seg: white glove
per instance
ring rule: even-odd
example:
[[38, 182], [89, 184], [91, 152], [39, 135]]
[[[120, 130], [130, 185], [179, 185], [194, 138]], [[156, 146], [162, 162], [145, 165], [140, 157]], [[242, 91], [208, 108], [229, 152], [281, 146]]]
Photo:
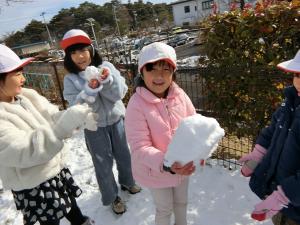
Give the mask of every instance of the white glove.
[[72, 106], [63, 112], [62, 114], [56, 123], [53, 128], [54, 132], [59, 139], [64, 139], [72, 136], [74, 130], [76, 129], [84, 126], [86, 121], [89, 114], [91, 114], [92, 109], [85, 103], [85, 104]]
[[84, 123], [83, 128], [91, 131], [97, 131], [98, 127], [97, 124], [98, 114], [90, 112], [90, 114], [89, 112]]
[[85, 79], [89, 82], [93, 79], [95, 79], [99, 81], [100, 85], [107, 83], [110, 81], [114, 80], [113, 79], [111, 75], [111, 72], [109, 68], [105, 66], [100, 66], [102, 67], [98, 68], [94, 66], [88, 66], [85, 70]]

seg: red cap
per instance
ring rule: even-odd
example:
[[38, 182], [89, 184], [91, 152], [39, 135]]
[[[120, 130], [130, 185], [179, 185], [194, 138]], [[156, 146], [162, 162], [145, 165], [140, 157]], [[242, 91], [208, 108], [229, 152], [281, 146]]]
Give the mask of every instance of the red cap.
[[91, 44], [92, 42], [88, 35], [83, 31], [78, 29], [71, 29], [73, 30], [69, 30], [64, 36], [61, 42], [60, 41], [60, 45], [64, 50], [70, 46], [76, 44], [81, 44], [79, 43], [86, 44]]

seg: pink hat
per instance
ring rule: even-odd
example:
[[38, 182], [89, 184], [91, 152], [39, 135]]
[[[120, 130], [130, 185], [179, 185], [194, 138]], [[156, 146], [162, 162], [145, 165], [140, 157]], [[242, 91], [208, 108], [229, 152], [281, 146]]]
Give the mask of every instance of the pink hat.
[[92, 42], [88, 35], [83, 31], [79, 29], [72, 29], [65, 33], [65, 34], [61, 42], [60, 41], [60, 45], [64, 50], [68, 47], [75, 44], [81, 44], [79, 43], [86, 44], [91, 44]]
[[14, 52], [8, 47], [2, 44], [0, 44], [0, 73], [6, 73], [11, 72], [22, 67], [23, 67], [35, 59], [33, 58], [20, 59], [19, 56], [17, 56], [15, 52]]
[[174, 68], [175, 71], [177, 68], [176, 57], [176, 53], [174, 48], [164, 43], [160, 42], [155, 42], [143, 47], [139, 54], [138, 67], [139, 72], [141, 72], [142, 68], [147, 64], [149, 63], [153, 63], [160, 60], [164, 60], [171, 64]]
[[300, 50], [298, 50], [298, 51], [294, 58], [290, 60], [286, 61], [283, 62], [278, 64], [277, 66], [278, 68], [283, 70], [287, 72], [298, 73], [300, 73]]

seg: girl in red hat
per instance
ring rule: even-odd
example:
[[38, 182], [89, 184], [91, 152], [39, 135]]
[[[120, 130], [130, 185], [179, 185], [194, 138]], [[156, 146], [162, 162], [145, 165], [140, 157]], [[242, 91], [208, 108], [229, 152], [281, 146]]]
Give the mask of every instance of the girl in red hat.
[[103, 205], [111, 205], [113, 212], [120, 215], [126, 211], [126, 207], [118, 193], [118, 187], [113, 174], [113, 162], [115, 161], [117, 166], [119, 182], [122, 190], [126, 190], [132, 194], [140, 193], [141, 188], [136, 185], [132, 175], [131, 166], [130, 155], [125, 135], [124, 124], [125, 107], [122, 101], [128, 89], [124, 79], [116, 68], [110, 62], [103, 62], [97, 51], [91, 44], [91, 40], [87, 34], [81, 30], [73, 29], [65, 34], [60, 44], [65, 51], [64, 66], [69, 73], [64, 77], [64, 97], [70, 105], [75, 105], [79, 103], [88, 103], [98, 115], [97, 123], [98, 129], [95, 131], [84, 130], [86, 143], [94, 164], [96, 176], [102, 197], [102, 201]]

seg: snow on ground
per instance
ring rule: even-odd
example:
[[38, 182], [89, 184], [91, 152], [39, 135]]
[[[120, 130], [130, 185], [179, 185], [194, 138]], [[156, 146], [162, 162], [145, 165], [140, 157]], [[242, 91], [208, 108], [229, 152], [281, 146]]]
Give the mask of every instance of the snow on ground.
[[[213, 160], [210, 166], [208, 165], [204, 168], [197, 168], [196, 172], [190, 179], [189, 193], [188, 220], [188, 225], [256, 225], [260, 224], [267, 225], [271, 225], [271, 221], [261, 222], [255, 222], [250, 218], [250, 214], [253, 207], [259, 200], [248, 188], [248, 180], [240, 175], [239, 170], [230, 171], [216, 164]], [[101, 197], [98, 188], [90, 155], [86, 149], [82, 131], [67, 141], [71, 146], [71, 150], [69, 155], [68, 164], [73, 174], [76, 181], [83, 190], [83, 194], [78, 199], [78, 203], [84, 213], [94, 219], [96, 225], [150, 225], [154, 224], [154, 215], [155, 211], [150, 193], [145, 187], [140, 194], [132, 195], [121, 191], [120, 195], [127, 202], [127, 212], [120, 216], [114, 215], [109, 207], [102, 206], [100, 199]], [[21, 213], [16, 211], [14, 203], [10, 191], [6, 191], [0, 195], [0, 225], [22, 225], [22, 217]], [[68, 225], [69, 223], [64, 219], [60, 225]], [[114, 171], [117, 176], [116, 167]]]

